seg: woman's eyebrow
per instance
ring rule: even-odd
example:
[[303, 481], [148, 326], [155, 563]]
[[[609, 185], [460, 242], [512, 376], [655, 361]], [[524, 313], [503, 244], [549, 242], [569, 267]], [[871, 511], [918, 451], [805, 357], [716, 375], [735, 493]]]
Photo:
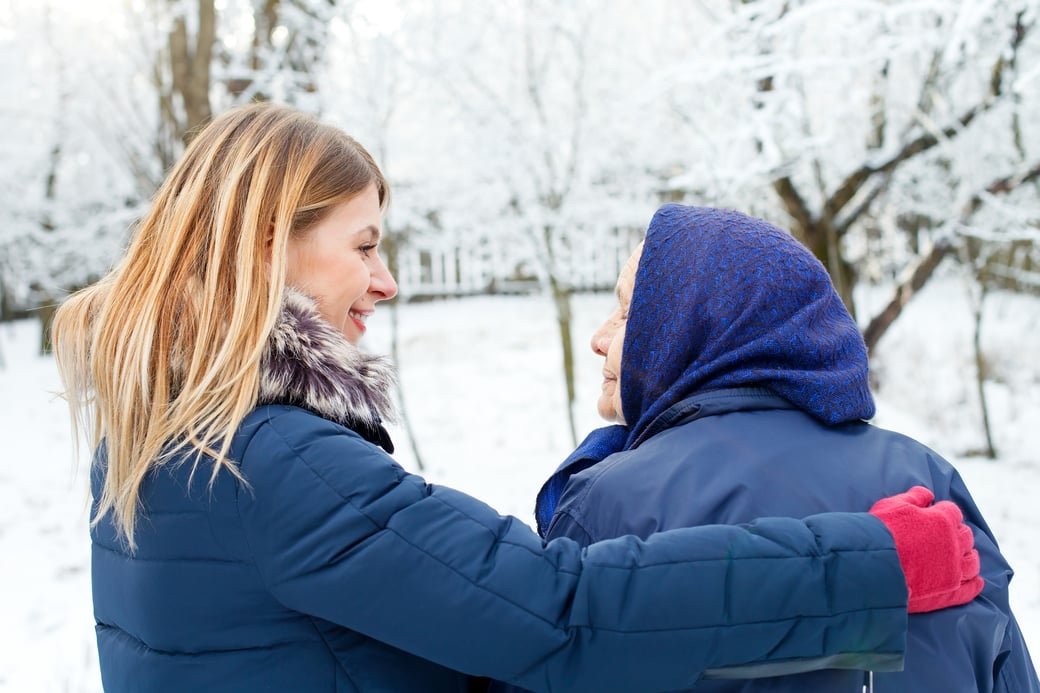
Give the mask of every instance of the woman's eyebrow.
[[356, 231], [356, 234], [359, 235], [367, 233], [371, 235], [374, 240], [378, 241], [381, 237], [381, 230], [378, 226], [370, 224]]

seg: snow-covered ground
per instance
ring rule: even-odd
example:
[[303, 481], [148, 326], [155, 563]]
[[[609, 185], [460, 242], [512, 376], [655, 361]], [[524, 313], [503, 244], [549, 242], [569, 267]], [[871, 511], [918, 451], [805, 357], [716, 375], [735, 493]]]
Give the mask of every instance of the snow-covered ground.
[[[996, 444], [1002, 457], [996, 462], [964, 455], [982, 445], [971, 348], [971, 320], [961, 284], [948, 278], [929, 287], [881, 344], [874, 366], [880, 378], [878, 424], [913, 435], [946, 455], [962, 472], [1017, 573], [1011, 601], [1035, 653], [1040, 645], [1040, 475], [1040, 300], [1001, 295], [989, 298], [982, 344], [993, 378], [987, 385]], [[402, 306], [399, 310], [401, 383], [429, 480], [461, 488], [530, 523], [534, 492], [570, 448], [553, 311], [548, 298], [502, 297]], [[74, 462], [64, 402], [54, 396], [59, 387], [52, 359], [35, 355], [38, 326], [28, 321], [0, 326], [0, 423], [2, 434], [0, 477], [0, 693], [100, 691], [92, 626], [84, 470]], [[575, 334], [580, 350], [577, 414], [579, 436], [599, 424], [593, 405], [599, 389], [599, 361], [585, 346], [589, 334], [611, 308], [612, 296], [579, 296], [575, 302]], [[389, 312], [386, 308], [371, 321], [367, 349], [389, 351]], [[416, 462], [402, 428], [394, 430], [401, 462], [413, 470]], [[872, 313], [871, 295], [863, 295], [863, 313]]]

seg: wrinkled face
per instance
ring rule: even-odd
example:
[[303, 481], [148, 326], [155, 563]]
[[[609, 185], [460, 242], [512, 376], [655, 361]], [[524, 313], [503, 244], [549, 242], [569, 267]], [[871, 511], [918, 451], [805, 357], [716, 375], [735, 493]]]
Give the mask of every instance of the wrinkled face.
[[625, 423], [622, 407], [620, 382], [623, 345], [627, 320], [635, 282], [636, 272], [644, 245], [640, 243], [628, 260], [619, 275], [616, 287], [618, 305], [614, 311], [593, 335], [591, 342], [592, 351], [604, 358], [602, 390], [597, 405], [598, 412], [605, 420]]
[[377, 189], [373, 184], [355, 197], [337, 206], [320, 222], [304, 233], [290, 237], [287, 250], [287, 284], [302, 291], [316, 299], [322, 317], [342, 333], [349, 342], [357, 346], [366, 329], [366, 321], [373, 312], [376, 303], [393, 297], [397, 292], [396, 284], [378, 253], [382, 219]]

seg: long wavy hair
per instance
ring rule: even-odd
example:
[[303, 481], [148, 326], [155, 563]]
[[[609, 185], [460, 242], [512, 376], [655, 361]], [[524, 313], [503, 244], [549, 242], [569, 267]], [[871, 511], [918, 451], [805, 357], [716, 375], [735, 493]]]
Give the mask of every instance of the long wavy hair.
[[108, 463], [93, 523], [111, 511], [116, 526], [132, 551], [141, 484], [151, 470], [184, 453], [194, 453], [195, 470], [203, 456], [215, 459], [211, 479], [223, 468], [239, 477], [235, 464], [227, 457], [234, 432], [257, 402], [260, 359], [281, 307], [285, 287], [287, 244], [291, 234], [304, 234], [337, 206], [375, 184], [382, 208], [388, 204], [389, 188], [375, 161], [361, 145], [338, 129], [288, 107], [256, 103], [226, 112], [200, 131], [158, 191], [148, 214], [140, 221], [123, 258], [105, 278], [71, 296], [57, 311], [53, 329], [56, 359], [71, 412], [76, 441], [85, 436], [94, 450], [103, 443]]

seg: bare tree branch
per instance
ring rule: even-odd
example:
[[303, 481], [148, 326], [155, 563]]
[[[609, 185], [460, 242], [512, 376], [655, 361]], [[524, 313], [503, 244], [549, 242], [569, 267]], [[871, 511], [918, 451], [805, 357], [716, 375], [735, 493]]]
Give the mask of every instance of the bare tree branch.
[[[929, 254], [920, 261], [907, 280], [903, 282], [896, 288], [893, 297], [882, 311], [872, 319], [864, 331], [864, 339], [870, 353], [882, 336], [901, 314], [906, 305], [931, 277], [941, 262], [954, 248], [953, 242], [944, 239], [935, 245]], [[1019, 174], [998, 179], [986, 186], [985, 190], [973, 196], [965, 206], [960, 215], [962, 222], [974, 215], [982, 206], [988, 196], [1008, 194], [1020, 186], [1040, 179], [1040, 162], [1026, 171]]]
[[835, 221], [835, 230], [838, 237], [842, 239], [854, 223], [856, 223], [882, 193], [886, 191], [888, 186], [889, 176], [885, 176], [884, 180], [873, 186], [848, 213]]
[[783, 204], [786, 211], [800, 229], [807, 231], [812, 228], [814, 221], [811, 213], [805, 201], [798, 192], [788, 175], [773, 181], [773, 187]]
[[863, 334], [869, 355], [871, 354], [882, 336], [901, 314], [905, 307], [930, 278], [943, 259], [951, 252], [953, 245], [944, 240], [934, 245], [930, 253], [923, 258], [908, 278], [897, 287], [892, 298], [882, 311], [871, 320], [865, 329]]
[[[941, 141], [955, 138], [977, 118], [984, 114], [1003, 101], [1005, 94], [1003, 86], [1005, 71], [1010, 61], [1001, 56], [996, 62], [992, 70], [989, 89], [981, 101], [961, 114], [954, 123], [942, 129], [940, 133], [927, 132], [908, 142], [894, 155], [883, 163], [876, 165], [865, 164], [844, 179], [826, 203], [825, 208], [829, 216], [835, 215], [842, 210], [856, 194], [862, 185], [874, 175], [880, 173], [891, 173], [904, 162], [931, 149]], [[1016, 55], [1019, 48], [1034, 25], [1023, 25], [1019, 15], [1008, 47], [1012, 55]]]
[[975, 194], [968, 202], [961, 218], [968, 218], [980, 209], [984, 203], [987, 196], [1006, 194], [1025, 184], [1040, 180], [1040, 163], [1037, 163], [1027, 170], [1021, 173], [995, 180], [986, 187], [984, 192]]

